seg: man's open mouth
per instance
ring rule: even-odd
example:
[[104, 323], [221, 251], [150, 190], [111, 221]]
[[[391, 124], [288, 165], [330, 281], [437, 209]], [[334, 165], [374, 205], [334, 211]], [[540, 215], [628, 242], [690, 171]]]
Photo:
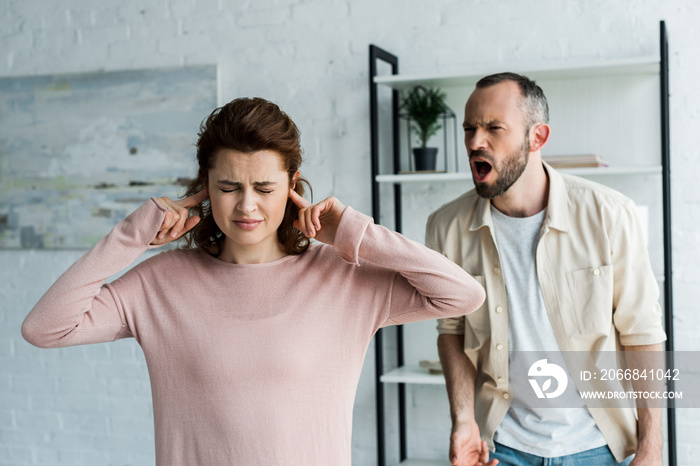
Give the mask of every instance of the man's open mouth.
[[471, 159], [471, 165], [473, 176], [476, 182], [480, 182], [485, 181], [492, 170], [492, 165], [488, 162], [482, 159]]

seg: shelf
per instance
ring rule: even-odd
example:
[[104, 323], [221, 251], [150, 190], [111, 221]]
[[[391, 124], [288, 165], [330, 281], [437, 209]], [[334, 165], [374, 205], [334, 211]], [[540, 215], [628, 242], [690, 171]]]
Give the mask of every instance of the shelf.
[[590, 176], [628, 175], [635, 175], [658, 174], [662, 174], [662, 168], [659, 164], [658, 166], [640, 166], [610, 167], [596, 167], [584, 168], [556, 169], [560, 172], [583, 177]]
[[406, 183], [410, 182], [457, 181], [472, 180], [471, 172], [460, 172], [456, 173], [432, 173], [398, 174], [394, 175], [390, 174], [376, 176], [376, 181], [380, 183]]
[[419, 459], [407, 459], [400, 463], [400, 466], [448, 466], [451, 464], [446, 460], [441, 460]]
[[431, 374], [417, 366], [403, 366], [386, 373], [381, 376], [380, 380], [384, 383], [400, 383], [417, 384], [440, 385], [445, 385], [445, 380], [442, 374], [435, 375]]
[[[560, 172], [583, 177], [594, 176], [611, 176], [615, 175], [619, 176], [657, 174], [662, 174], [662, 166], [627, 166], [625, 167], [598, 167], [584, 168], [556, 169]], [[471, 172], [460, 172], [456, 173], [430, 173], [400, 174], [394, 175], [388, 174], [376, 176], [376, 181], [380, 183], [400, 183], [423, 182], [434, 182], [459, 181], [472, 180]]]
[[460, 74], [432, 75], [391, 75], [375, 76], [374, 83], [386, 85], [398, 90], [411, 88], [417, 85], [432, 87], [442, 87], [475, 84], [481, 77], [503, 71], [503, 67], [508, 67], [511, 71], [526, 75], [532, 79], [573, 78], [622, 75], [629, 74], [659, 74], [660, 62], [658, 57], [641, 57], [637, 58], [616, 60], [572, 63], [564, 66], [560, 63], [535, 67], [531, 67], [526, 64], [520, 65], [501, 65], [496, 69], [492, 67], [484, 68], [477, 71], [471, 69], [468, 73]]

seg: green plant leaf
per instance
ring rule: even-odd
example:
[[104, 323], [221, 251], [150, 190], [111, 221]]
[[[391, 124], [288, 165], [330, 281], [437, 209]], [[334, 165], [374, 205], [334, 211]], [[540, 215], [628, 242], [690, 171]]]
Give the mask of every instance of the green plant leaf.
[[426, 88], [422, 86], [416, 86], [404, 95], [401, 105], [401, 109], [404, 110], [411, 120], [411, 128], [416, 134], [422, 147], [426, 147], [428, 140], [437, 133], [441, 126], [438, 120], [446, 108], [445, 99], [447, 95], [438, 88]]

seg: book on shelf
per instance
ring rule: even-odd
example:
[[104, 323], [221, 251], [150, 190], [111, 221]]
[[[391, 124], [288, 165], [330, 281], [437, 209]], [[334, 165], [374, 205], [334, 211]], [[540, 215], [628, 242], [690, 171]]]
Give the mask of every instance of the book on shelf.
[[542, 156], [543, 161], [547, 162], [551, 166], [555, 168], [575, 168], [598, 167], [607, 167], [608, 163], [603, 160], [599, 155], [593, 154], [583, 154], [579, 155], [566, 155]]
[[419, 367], [427, 370], [429, 374], [437, 375], [438, 374], [443, 374], [443, 371], [440, 360], [421, 360], [419, 363]]
[[447, 173], [446, 171], [442, 170], [421, 170], [417, 171], [399, 171], [398, 173], [399, 175], [412, 174], [428, 174], [443, 173]]

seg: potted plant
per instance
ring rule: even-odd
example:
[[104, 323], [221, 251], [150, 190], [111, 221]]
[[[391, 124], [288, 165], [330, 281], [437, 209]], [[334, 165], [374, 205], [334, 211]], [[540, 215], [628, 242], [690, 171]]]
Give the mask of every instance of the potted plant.
[[416, 86], [405, 95], [401, 103], [401, 108], [411, 120], [411, 131], [415, 131], [421, 146], [413, 149], [416, 171], [435, 171], [438, 148], [427, 147], [428, 140], [440, 130], [439, 117], [444, 113], [446, 106], [445, 102], [446, 94], [438, 88], [426, 88], [422, 86]]

